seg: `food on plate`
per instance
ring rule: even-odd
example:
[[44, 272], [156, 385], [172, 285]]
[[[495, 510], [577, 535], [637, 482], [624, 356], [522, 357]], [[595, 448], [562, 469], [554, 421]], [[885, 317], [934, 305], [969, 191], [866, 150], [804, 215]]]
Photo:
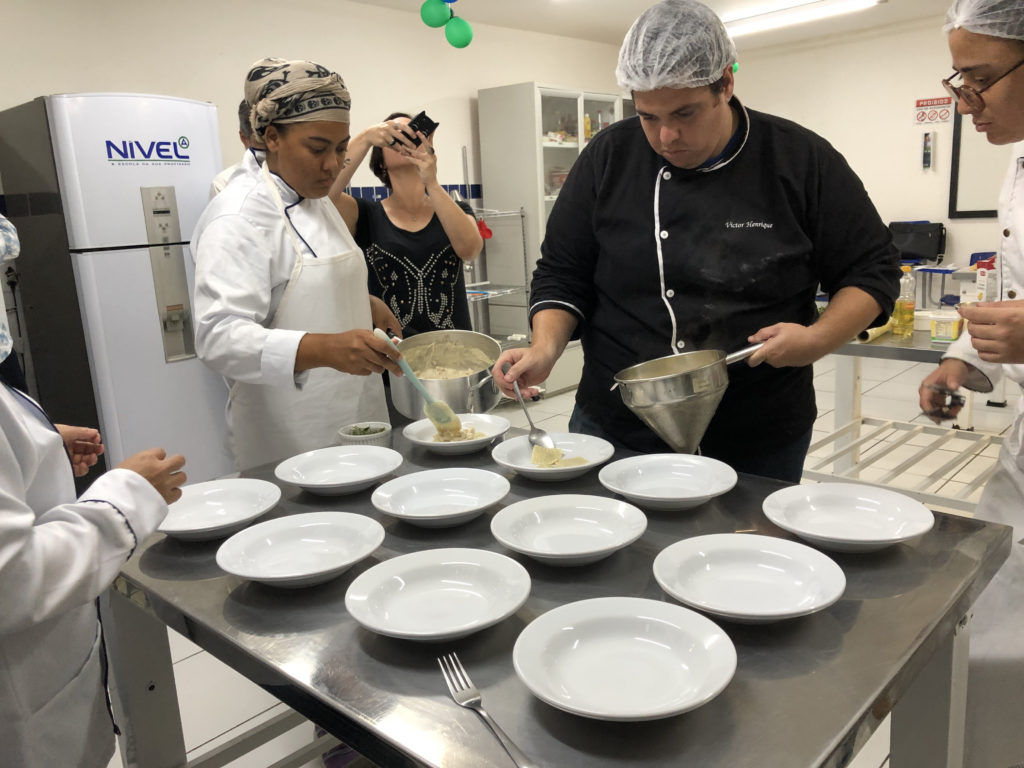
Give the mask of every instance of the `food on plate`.
[[447, 431], [443, 432], [439, 431], [433, 435], [433, 442], [456, 442], [481, 438], [486, 437], [486, 434], [481, 432], [470, 426], [463, 425], [458, 431]]
[[534, 466], [548, 468], [559, 468], [581, 466], [587, 463], [587, 459], [579, 456], [566, 458], [563, 451], [558, 448], [547, 448], [536, 444], [533, 448], [531, 456], [531, 462]]
[[494, 361], [482, 350], [446, 341], [423, 345], [404, 353], [406, 360], [417, 376], [422, 379], [451, 379], [460, 378], [490, 368]]

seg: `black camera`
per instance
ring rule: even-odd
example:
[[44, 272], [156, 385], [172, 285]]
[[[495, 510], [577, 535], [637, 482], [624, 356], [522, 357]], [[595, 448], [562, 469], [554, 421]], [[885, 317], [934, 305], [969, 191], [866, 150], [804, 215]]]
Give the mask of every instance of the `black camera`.
[[409, 121], [408, 126], [411, 132], [402, 131], [409, 136], [411, 141], [418, 147], [421, 141], [415, 132], [420, 132], [428, 137], [432, 134], [439, 124], [427, 116], [425, 111], [421, 111]]

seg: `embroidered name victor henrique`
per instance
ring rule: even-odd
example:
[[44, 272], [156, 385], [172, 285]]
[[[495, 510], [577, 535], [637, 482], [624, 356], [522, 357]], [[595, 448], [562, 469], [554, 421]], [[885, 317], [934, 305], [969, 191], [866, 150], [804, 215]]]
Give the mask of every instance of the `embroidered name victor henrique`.
[[752, 221], [740, 222], [727, 221], [724, 226], [728, 229], [754, 228], [769, 229], [773, 229], [774, 224], [767, 222]]

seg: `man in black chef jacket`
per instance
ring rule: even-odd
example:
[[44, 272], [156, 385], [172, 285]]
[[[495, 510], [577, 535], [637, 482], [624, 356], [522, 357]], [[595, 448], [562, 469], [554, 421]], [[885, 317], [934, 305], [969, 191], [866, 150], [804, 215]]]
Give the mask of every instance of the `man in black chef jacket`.
[[[746, 365], [731, 366], [727, 391], [701, 443], [701, 453], [725, 461], [737, 470], [798, 482], [816, 414], [811, 364], [865, 328], [886, 322], [898, 293], [899, 257], [888, 232], [860, 182], [841, 155], [822, 138], [792, 122], [747, 109], [733, 95], [736, 51], [719, 17], [696, 0], [665, 0], [644, 12], [625, 36], [616, 73], [620, 87], [631, 92], [638, 116], [620, 121], [596, 134], [574, 164], [550, 215], [531, 289], [532, 346], [504, 352], [494, 367], [494, 377], [509, 395], [513, 379], [529, 387], [544, 381], [570, 339], [582, 339], [584, 368], [569, 429], [604, 437], [619, 446], [646, 453], [672, 450], [609, 390], [617, 371], [652, 358], [702, 349], [734, 351], [750, 343], [765, 342]], [[814, 300], [819, 283], [831, 298], [820, 318]], [[514, 363], [506, 376], [499, 370], [506, 360]]]

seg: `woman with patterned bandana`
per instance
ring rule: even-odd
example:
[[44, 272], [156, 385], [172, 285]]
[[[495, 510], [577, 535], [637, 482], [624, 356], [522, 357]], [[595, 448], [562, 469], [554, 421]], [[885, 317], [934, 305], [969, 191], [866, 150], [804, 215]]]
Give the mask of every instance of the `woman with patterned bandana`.
[[231, 444], [238, 468], [244, 470], [333, 443], [340, 426], [357, 421], [388, 419], [380, 372], [400, 373], [390, 346], [373, 336], [373, 327], [399, 329], [398, 321], [380, 300], [368, 294], [366, 263], [347, 226], [327, 196], [344, 162], [349, 139], [350, 96], [340, 76], [313, 62], [265, 59], [252, 66], [245, 80], [245, 99], [251, 106], [251, 125], [263, 148], [251, 148], [226, 188], [210, 202], [199, 221], [191, 244], [196, 257], [196, 346], [199, 357], [226, 380], [230, 388], [228, 414]]

